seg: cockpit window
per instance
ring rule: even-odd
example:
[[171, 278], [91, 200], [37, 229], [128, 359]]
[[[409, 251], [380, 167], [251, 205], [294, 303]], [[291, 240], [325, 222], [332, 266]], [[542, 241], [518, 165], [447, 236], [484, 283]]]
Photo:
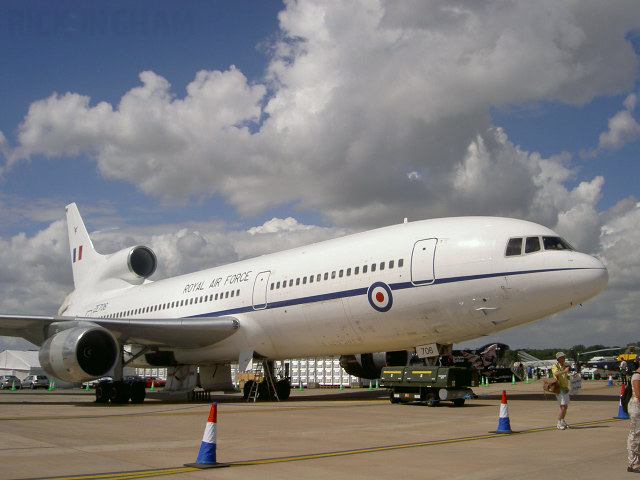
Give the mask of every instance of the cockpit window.
[[506, 250], [506, 256], [509, 257], [518, 256], [538, 252], [543, 250], [552, 251], [557, 251], [564, 250], [573, 251], [575, 250], [570, 244], [560, 237], [544, 236], [532, 236], [527, 238], [517, 237], [509, 239]]
[[543, 241], [544, 249], [547, 250], [575, 250], [570, 244], [560, 237], [555, 237], [546, 236], [542, 237]]
[[508, 243], [506, 251], [506, 256], [517, 256], [521, 255], [523, 238], [511, 238]]
[[526, 238], [525, 247], [525, 253], [531, 253], [536, 252], [541, 250], [540, 239], [540, 238], [536, 236], [537, 237], [528, 237]]

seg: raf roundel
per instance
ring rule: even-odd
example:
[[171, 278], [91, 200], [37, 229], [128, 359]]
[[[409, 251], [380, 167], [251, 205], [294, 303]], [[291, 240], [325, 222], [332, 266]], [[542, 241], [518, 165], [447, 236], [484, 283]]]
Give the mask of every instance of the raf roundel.
[[381, 282], [376, 282], [369, 287], [367, 294], [368, 300], [371, 306], [376, 310], [380, 312], [386, 312], [391, 309], [393, 302], [392, 292], [389, 286]]

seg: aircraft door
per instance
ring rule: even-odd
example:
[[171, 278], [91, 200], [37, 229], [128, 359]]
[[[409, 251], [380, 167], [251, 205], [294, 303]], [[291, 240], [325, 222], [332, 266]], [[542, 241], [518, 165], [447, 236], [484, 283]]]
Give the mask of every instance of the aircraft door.
[[252, 296], [252, 304], [254, 310], [266, 309], [267, 305], [267, 300], [268, 282], [270, 275], [271, 271], [264, 271], [259, 273], [256, 277], [254, 284]]
[[434, 265], [435, 261], [435, 253], [437, 242], [437, 238], [418, 240], [414, 245], [411, 260], [411, 280], [414, 285], [426, 285], [434, 283], [435, 279]]

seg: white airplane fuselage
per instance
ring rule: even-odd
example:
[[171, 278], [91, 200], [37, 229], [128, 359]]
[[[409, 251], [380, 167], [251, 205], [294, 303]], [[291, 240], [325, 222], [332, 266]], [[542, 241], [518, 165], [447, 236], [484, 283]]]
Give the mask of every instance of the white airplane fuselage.
[[272, 360], [290, 358], [402, 350], [428, 343], [450, 344], [490, 334], [539, 319], [579, 304], [600, 292], [608, 282], [607, 270], [597, 258], [572, 250], [545, 250], [506, 256], [508, 239], [519, 237], [559, 237], [551, 229], [530, 222], [496, 217], [460, 217], [411, 222], [361, 233], [172, 278], [133, 286], [116, 280], [105, 286], [77, 287], [64, 308], [63, 315], [87, 318], [140, 318], [151, 319], [232, 316], [238, 320], [240, 327], [236, 333], [213, 345], [190, 348], [170, 348], [179, 364], [202, 365], [236, 362], [241, 351], [250, 351]]

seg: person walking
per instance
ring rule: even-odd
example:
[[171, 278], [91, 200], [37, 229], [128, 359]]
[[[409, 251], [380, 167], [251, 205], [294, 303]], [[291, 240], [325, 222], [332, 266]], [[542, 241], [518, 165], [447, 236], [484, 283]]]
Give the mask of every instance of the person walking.
[[632, 395], [629, 401], [628, 408], [628, 412], [630, 419], [630, 430], [627, 443], [628, 457], [628, 463], [627, 472], [640, 473], [640, 367], [637, 361], [630, 361], [631, 365], [632, 373], [631, 379]]
[[556, 396], [560, 407], [560, 411], [558, 416], [557, 429], [564, 430], [568, 428], [565, 418], [570, 400], [569, 389], [569, 380], [568, 376], [570, 368], [568, 365], [565, 365], [566, 355], [562, 352], [557, 352], [556, 357], [557, 363], [552, 366], [552, 376], [556, 378], [560, 389], [559, 393]]

